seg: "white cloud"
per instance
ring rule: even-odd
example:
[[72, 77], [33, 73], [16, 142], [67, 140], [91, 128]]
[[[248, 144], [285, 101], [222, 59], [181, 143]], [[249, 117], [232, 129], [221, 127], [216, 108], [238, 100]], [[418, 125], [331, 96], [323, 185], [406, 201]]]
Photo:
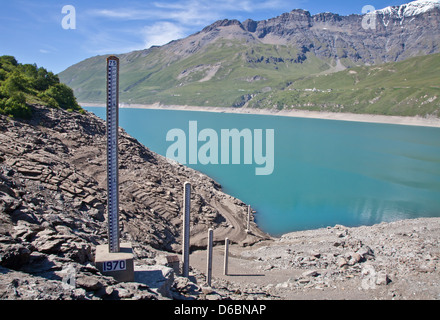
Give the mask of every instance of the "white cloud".
[[[109, 52], [117, 52], [121, 53], [149, 48], [154, 45], [162, 45], [187, 36], [220, 19], [247, 19], [256, 13], [260, 14], [279, 9], [284, 11], [293, 4], [305, 0], [293, 0], [289, 1], [281, 0], [171, 0], [164, 2], [131, 2], [127, 6], [90, 9], [86, 14], [90, 29], [88, 27], [88, 50], [96, 53]], [[117, 24], [118, 28], [114, 28]]]
[[199, 0], [187, 0], [183, 1], [178, 1], [171, 3], [155, 3], [146, 8], [144, 4], [139, 7], [108, 9], [91, 10], [87, 13], [93, 17], [127, 21], [138, 20], [147, 22], [166, 21], [171, 21], [185, 25], [193, 26], [198, 25], [203, 25], [220, 17], [218, 10], [213, 10], [212, 7], [207, 6]]
[[119, 9], [108, 9], [92, 10], [88, 12], [89, 15], [97, 17], [101, 17], [110, 19], [127, 20], [144, 20], [158, 17], [156, 11], [149, 10], [145, 10], [133, 8], [121, 8]]
[[94, 10], [90, 12], [92, 15], [110, 18], [130, 19], [132, 19], [135, 12], [131, 11], [123, 10], [124, 11], [116, 10], [112, 10], [104, 9], [102, 10]]
[[[288, 7], [286, 1], [278, 0], [176, 0], [167, 2], [152, 2], [148, 6], [143, 3], [139, 3], [135, 6], [129, 7], [110, 9], [100, 9], [90, 10], [89, 14], [93, 16], [122, 20], [138, 20], [171, 21], [180, 23], [187, 26], [206, 26], [206, 24], [214, 22], [215, 20], [229, 18], [239, 13], [249, 13], [271, 9], [284, 8]], [[302, 0], [293, 0], [294, 3]]]
[[[85, 43], [83, 44], [84, 50], [94, 54], [120, 54], [129, 52], [139, 50], [145, 49], [145, 44], [142, 37], [140, 35], [136, 37], [127, 38], [126, 32], [121, 32], [114, 30], [100, 30], [102, 31], [91, 33], [87, 33]], [[139, 33], [139, 31], [133, 30], [131, 34]]]
[[39, 52], [45, 54], [50, 54], [58, 52], [59, 50], [55, 47], [51, 45], [44, 44], [43, 43], [42, 48], [39, 49]]
[[151, 26], [145, 27], [142, 32], [144, 39], [145, 44], [145, 48], [148, 48], [154, 45], [160, 46], [169, 43], [170, 41], [182, 38], [185, 36], [185, 32], [184, 28], [172, 23], [168, 22], [159, 22]]

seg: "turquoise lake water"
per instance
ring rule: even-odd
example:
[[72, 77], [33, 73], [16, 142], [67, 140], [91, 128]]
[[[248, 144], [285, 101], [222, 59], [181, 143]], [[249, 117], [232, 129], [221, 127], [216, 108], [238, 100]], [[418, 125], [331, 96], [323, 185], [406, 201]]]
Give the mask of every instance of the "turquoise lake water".
[[[440, 217], [440, 128], [422, 127], [269, 116], [161, 110], [120, 109], [120, 126], [151, 150], [165, 156], [173, 142], [166, 142], [167, 133], [172, 129], [180, 129], [189, 134], [189, 121], [197, 121], [198, 130], [213, 129], [221, 136], [221, 129], [260, 129], [264, 130], [275, 129], [274, 170], [272, 175], [256, 176], [255, 169], [259, 165], [210, 165], [187, 165], [210, 176], [222, 185], [224, 191], [251, 205], [257, 211], [256, 221], [261, 229], [273, 235], [279, 235], [294, 231], [313, 229], [341, 224], [347, 226], [359, 226], [419, 217]], [[86, 109], [105, 119], [106, 108], [87, 107]], [[199, 141], [199, 147], [206, 143]]]

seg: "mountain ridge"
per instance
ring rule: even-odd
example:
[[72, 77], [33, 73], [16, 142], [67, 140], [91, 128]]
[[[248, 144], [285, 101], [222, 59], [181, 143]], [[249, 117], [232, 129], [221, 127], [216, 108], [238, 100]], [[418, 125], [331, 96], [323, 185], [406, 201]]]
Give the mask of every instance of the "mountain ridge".
[[[434, 2], [425, 0], [430, 10], [413, 10], [414, 14], [410, 20], [378, 10], [374, 12], [375, 19], [371, 29], [362, 24], [367, 15], [342, 16], [332, 13], [321, 13], [313, 15], [306, 10], [296, 9], [267, 20], [256, 21], [249, 19], [243, 21], [222, 19], [185, 38], [172, 41], [165, 45], [119, 55], [121, 60], [121, 102], [129, 104], [152, 104], [156, 103], [182, 105], [230, 107], [242, 107], [260, 93], [287, 87], [295, 81], [309, 75], [338, 70], [337, 65], [346, 68], [402, 61], [414, 57], [440, 53], [440, 36], [437, 31], [440, 24], [440, 7]], [[79, 101], [93, 103], [105, 103], [105, 56], [98, 56], [84, 61], [69, 68], [60, 74], [60, 79], [73, 89]]]

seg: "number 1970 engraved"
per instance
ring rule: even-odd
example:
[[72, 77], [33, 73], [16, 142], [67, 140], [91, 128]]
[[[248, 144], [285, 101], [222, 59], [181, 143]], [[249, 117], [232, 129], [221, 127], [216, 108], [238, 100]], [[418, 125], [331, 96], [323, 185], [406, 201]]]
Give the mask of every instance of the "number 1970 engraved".
[[104, 262], [103, 265], [103, 271], [106, 272], [118, 271], [122, 271], [126, 270], [126, 262], [125, 260], [121, 260], [119, 261], [112, 261]]

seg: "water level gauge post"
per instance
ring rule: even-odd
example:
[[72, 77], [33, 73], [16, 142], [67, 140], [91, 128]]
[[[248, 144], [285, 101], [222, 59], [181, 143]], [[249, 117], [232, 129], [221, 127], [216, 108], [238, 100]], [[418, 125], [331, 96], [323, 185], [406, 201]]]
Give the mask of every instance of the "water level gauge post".
[[119, 241], [120, 237], [119, 230], [119, 193], [118, 150], [118, 138], [119, 116], [119, 58], [112, 56], [107, 59], [107, 159], [108, 207], [108, 228], [109, 252], [116, 253], [120, 251], [120, 245]]
[[120, 282], [131, 282], [135, 280], [134, 265], [134, 256], [132, 247], [130, 243], [120, 243], [119, 216], [119, 165], [118, 160], [119, 110], [119, 71], [120, 63], [118, 57], [112, 56], [107, 58], [107, 188], [108, 196], [107, 200], [108, 220], [108, 238], [109, 244], [97, 246], [95, 257], [95, 264], [102, 274], [111, 276], [116, 280]]

